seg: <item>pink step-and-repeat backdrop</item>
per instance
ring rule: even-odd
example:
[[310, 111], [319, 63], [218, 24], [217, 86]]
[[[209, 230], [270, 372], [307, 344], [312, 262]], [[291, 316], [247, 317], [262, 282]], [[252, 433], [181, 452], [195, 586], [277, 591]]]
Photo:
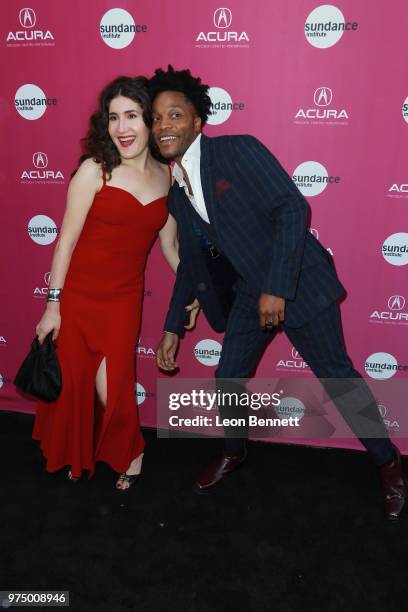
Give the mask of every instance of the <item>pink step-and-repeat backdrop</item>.
[[[80, 154], [79, 144], [101, 88], [117, 75], [151, 75], [155, 68], [170, 63], [179, 69], [188, 67], [210, 85], [214, 113], [204, 131], [209, 135], [244, 133], [255, 135], [273, 151], [309, 201], [312, 211], [311, 230], [334, 256], [337, 270], [349, 293], [342, 306], [345, 340], [356, 367], [368, 378], [382, 381], [408, 377], [408, 81], [406, 43], [408, 20], [406, 0], [373, 3], [362, 0], [337, 0], [334, 5], [323, 5], [315, 0], [229, 0], [227, 6], [215, 1], [112, 0], [10, 0], [2, 6], [0, 43], [3, 69], [0, 108], [3, 138], [0, 150], [1, 232], [0, 410], [32, 412], [35, 405], [17, 395], [12, 384], [17, 367], [28, 350], [36, 324], [44, 308], [52, 254], [62, 218], [68, 181]], [[136, 395], [143, 424], [155, 427], [158, 371], [153, 360], [174, 279], [155, 244], [147, 267], [143, 323], [138, 347]], [[214, 372], [223, 339], [212, 331], [201, 315], [196, 329], [185, 337], [179, 357], [182, 377], [209, 378]], [[268, 349], [258, 369], [259, 377], [312, 377], [309, 368], [281, 333]], [[390, 432], [398, 438], [401, 418], [407, 407], [406, 394], [393, 402], [377, 397]], [[359, 448], [359, 442], [351, 440], [325, 443]], [[401, 440], [401, 447], [408, 452], [408, 441]]]

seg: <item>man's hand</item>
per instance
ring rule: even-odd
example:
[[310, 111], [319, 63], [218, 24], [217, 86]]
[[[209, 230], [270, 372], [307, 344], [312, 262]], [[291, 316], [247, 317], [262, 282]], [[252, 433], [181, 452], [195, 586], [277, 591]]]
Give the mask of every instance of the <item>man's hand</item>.
[[192, 303], [185, 307], [185, 312], [190, 314], [189, 315], [188, 323], [185, 324], [185, 329], [190, 331], [191, 330], [195, 327], [197, 317], [199, 313], [200, 309], [200, 305], [197, 299], [197, 297]]
[[285, 298], [274, 296], [269, 294], [263, 293], [260, 297], [258, 304], [259, 316], [259, 324], [262, 329], [272, 329], [272, 327], [277, 326], [284, 320], [285, 302]]
[[169, 332], [165, 332], [156, 352], [156, 361], [159, 368], [166, 371], [171, 371], [175, 370], [178, 366], [175, 360], [175, 356], [179, 343], [179, 337], [175, 334]]

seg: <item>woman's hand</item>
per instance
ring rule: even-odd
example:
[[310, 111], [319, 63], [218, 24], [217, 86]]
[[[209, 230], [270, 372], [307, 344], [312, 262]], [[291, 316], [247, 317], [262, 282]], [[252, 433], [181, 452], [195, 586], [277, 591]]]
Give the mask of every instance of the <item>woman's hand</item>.
[[199, 313], [200, 309], [200, 305], [197, 299], [197, 297], [191, 304], [185, 307], [186, 314], [189, 313], [189, 323], [184, 326], [186, 330], [192, 330], [195, 326], [197, 317]]
[[59, 304], [49, 302], [46, 310], [36, 327], [36, 332], [40, 345], [44, 342], [45, 337], [52, 331], [53, 331], [52, 339], [55, 340], [58, 336], [61, 324], [61, 318], [59, 310]]

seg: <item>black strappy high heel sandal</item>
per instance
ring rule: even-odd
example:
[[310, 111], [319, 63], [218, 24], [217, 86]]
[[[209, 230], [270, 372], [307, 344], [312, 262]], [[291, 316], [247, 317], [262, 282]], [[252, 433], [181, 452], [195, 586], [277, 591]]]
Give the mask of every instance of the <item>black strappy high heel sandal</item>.
[[[124, 492], [128, 491], [135, 482], [140, 478], [141, 474], [129, 475], [125, 472], [124, 472], [119, 475], [115, 487], [117, 491]], [[124, 488], [118, 487], [119, 482], [120, 483], [126, 483], [129, 485], [128, 486]]]

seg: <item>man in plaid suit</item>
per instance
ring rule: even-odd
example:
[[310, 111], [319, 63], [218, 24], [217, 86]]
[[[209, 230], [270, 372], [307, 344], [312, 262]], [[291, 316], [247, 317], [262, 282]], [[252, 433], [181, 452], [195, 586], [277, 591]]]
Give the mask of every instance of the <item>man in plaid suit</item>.
[[[206, 137], [200, 133], [210, 112], [211, 101], [207, 93], [209, 88], [187, 70], [175, 71], [170, 65], [167, 72], [158, 68], [150, 82], [153, 110], [153, 136], [162, 156], [176, 162], [173, 169], [174, 183], [169, 192], [168, 208], [178, 224], [180, 262], [162, 338], [156, 355], [160, 369], [171, 371], [177, 367], [175, 356], [184, 331], [186, 306], [197, 298], [213, 330], [225, 332], [222, 353], [216, 375], [222, 391], [237, 391], [239, 384], [234, 379], [246, 379], [253, 373], [276, 328], [281, 327], [297, 350], [323, 384], [347, 422], [366, 448], [378, 467], [383, 488], [386, 516], [392, 519], [398, 518], [408, 495], [407, 483], [402, 471], [399, 452], [390, 442], [374, 399], [366, 384], [353, 366], [344, 346], [338, 303], [344, 292], [329, 254], [308, 230], [308, 204], [277, 160], [257, 139], [250, 136]], [[194, 485], [196, 492], [203, 493], [218, 485], [246, 459], [245, 427], [241, 437], [226, 437], [224, 453], [206, 468]], [[354, 384], [353, 403], [338, 381], [350, 381]], [[363, 411], [370, 426], [368, 436], [356, 416]], [[236, 404], [233, 415], [241, 418], [243, 408]]]

